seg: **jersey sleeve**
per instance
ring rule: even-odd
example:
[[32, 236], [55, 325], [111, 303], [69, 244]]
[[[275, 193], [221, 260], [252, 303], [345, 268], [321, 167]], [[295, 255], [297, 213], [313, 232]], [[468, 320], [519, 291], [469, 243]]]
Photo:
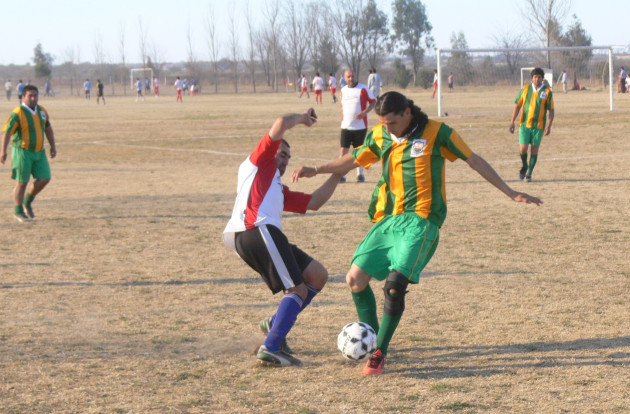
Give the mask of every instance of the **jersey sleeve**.
[[522, 100], [524, 89], [523, 87], [519, 93], [514, 101], [514, 103], [520, 106], [522, 106]]
[[284, 211], [302, 214], [306, 214], [307, 207], [311, 199], [312, 195], [300, 192], [296, 192], [292, 191], [285, 185], [283, 185], [284, 203]]
[[281, 142], [280, 140], [276, 141], [272, 141], [268, 132], [263, 137], [259, 142], [254, 150], [250, 155], [249, 159], [254, 165], [259, 166], [264, 162], [274, 158], [279, 147]]
[[440, 148], [442, 156], [452, 162], [460, 158], [464, 160], [468, 159], [472, 153], [472, 151], [455, 130], [443, 124], [438, 133], [438, 141], [441, 143]]
[[19, 126], [19, 116], [16, 112], [12, 112], [2, 128], [2, 131], [7, 132], [9, 132], [12, 136], [15, 132]]
[[357, 148], [352, 151], [352, 155], [358, 164], [365, 168], [369, 168], [373, 163], [380, 161], [381, 153], [382, 153], [381, 149], [377, 144], [374, 139], [374, 128], [368, 132], [364, 141], [364, 145]]

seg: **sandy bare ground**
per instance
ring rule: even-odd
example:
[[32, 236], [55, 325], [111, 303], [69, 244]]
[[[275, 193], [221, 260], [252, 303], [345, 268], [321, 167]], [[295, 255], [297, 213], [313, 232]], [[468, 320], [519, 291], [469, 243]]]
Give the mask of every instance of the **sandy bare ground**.
[[[25, 226], [12, 219], [12, 182], [6, 165], [0, 171], [0, 413], [212, 413], [379, 413], [383, 412], [594, 413], [630, 412], [630, 221], [630, 141], [628, 137], [629, 98], [618, 95], [616, 112], [607, 111], [607, 94], [595, 91], [556, 95], [557, 118], [551, 135], [544, 138], [533, 184], [516, 181], [519, 166], [517, 138], [506, 131], [517, 90], [468, 89], [445, 96], [446, 123], [457, 129], [474, 151], [486, 158], [513, 187], [542, 197], [543, 207], [515, 204], [459, 161], [446, 166], [449, 214], [441, 233], [440, 246], [418, 285], [407, 294], [407, 310], [393, 340], [385, 376], [364, 379], [359, 366], [343, 359], [335, 347], [338, 330], [357, 316], [344, 278], [354, 249], [370, 227], [365, 210], [381, 166], [367, 170], [367, 184], [355, 184], [352, 176], [319, 212], [284, 217], [285, 231], [289, 238], [324, 264], [330, 272], [329, 284], [302, 315], [288, 339], [305, 363], [303, 368], [273, 369], [259, 367], [252, 352], [263, 339], [257, 322], [273, 313], [280, 298], [271, 295], [257, 276], [219, 241], [234, 201], [237, 167], [279, 114], [304, 110], [315, 102], [289, 94], [228, 95], [189, 97], [179, 106], [171, 96], [136, 104], [133, 97], [108, 99], [106, 107], [79, 99], [41, 99], [51, 116], [59, 144], [59, 157], [51, 162], [54, 180], [34, 203], [37, 221]], [[310, 129], [298, 127], [287, 135], [292, 144], [292, 167], [337, 158], [340, 109], [325, 95], [318, 124]], [[437, 108], [428, 91], [418, 90], [408, 94], [433, 117]], [[290, 185], [292, 189], [310, 192], [324, 180], [324, 176]], [[0, 112], [6, 118], [13, 106], [0, 101]], [[372, 286], [382, 306], [381, 283]]]

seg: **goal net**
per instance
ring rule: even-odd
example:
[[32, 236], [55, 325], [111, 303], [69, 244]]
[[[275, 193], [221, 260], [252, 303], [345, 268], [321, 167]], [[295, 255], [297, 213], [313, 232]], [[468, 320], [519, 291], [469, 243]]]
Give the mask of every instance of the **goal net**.
[[131, 87], [135, 89], [137, 79], [142, 80], [143, 90], [145, 89], [146, 81], [148, 79], [150, 83], [150, 88], [153, 89], [153, 69], [149, 68], [134, 68], [130, 70], [130, 77]]
[[[473, 90], [478, 87], [498, 89], [503, 87], [514, 90], [530, 81], [530, 73], [533, 68], [538, 67], [544, 68], [546, 82], [562, 91], [562, 84], [558, 82], [560, 74], [566, 70], [569, 91], [586, 90], [602, 94], [602, 108], [608, 106], [611, 111], [615, 109], [614, 93], [617, 89], [617, 72], [626, 62], [626, 68], [630, 69], [630, 58], [627, 62], [623, 47], [613, 46], [599, 47], [568, 47], [505, 49], [438, 49], [436, 55], [438, 74], [438, 116], [442, 116], [448, 109], [448, 101], [457, 95], [447, 93], [451, 91], [460, 93]], [[452, 73], [452, 88], [448, 78]]]

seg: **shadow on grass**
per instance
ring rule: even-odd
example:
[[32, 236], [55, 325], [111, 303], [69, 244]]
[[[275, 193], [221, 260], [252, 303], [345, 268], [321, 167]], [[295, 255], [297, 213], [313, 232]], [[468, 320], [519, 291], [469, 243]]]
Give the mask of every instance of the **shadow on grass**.
[[[416, 348], [398, 349], [394, 351], [390, 372], [421, 379], [434, 378], [453, 378], [515, 374], [518, 369], [599, 366], [630, 366], [630, 335], [616, 338], [595, 338], [561, 342], [538, 342], [493, 346], [475, 346]], [[586, 351], [619, 350], [602, 355], [587, 352]], [[406, 367], [396, 368], [401, 365], [407, 365]], [[418, 361], [423, 361], [420, 367]]]

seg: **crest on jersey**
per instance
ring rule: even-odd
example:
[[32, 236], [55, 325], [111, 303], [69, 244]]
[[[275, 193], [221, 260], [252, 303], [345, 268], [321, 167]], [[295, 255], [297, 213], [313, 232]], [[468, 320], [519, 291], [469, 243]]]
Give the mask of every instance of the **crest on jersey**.
[[411, 154], [410, 152], [411, 157], [418, 157], [423, 155], [427, 140], [423, 139], [414, 139], [411, 149]]
[[541, 100], [542, 99], [545, 99], [547, 96], [546, 91], [542, 91], [540, 95]]

